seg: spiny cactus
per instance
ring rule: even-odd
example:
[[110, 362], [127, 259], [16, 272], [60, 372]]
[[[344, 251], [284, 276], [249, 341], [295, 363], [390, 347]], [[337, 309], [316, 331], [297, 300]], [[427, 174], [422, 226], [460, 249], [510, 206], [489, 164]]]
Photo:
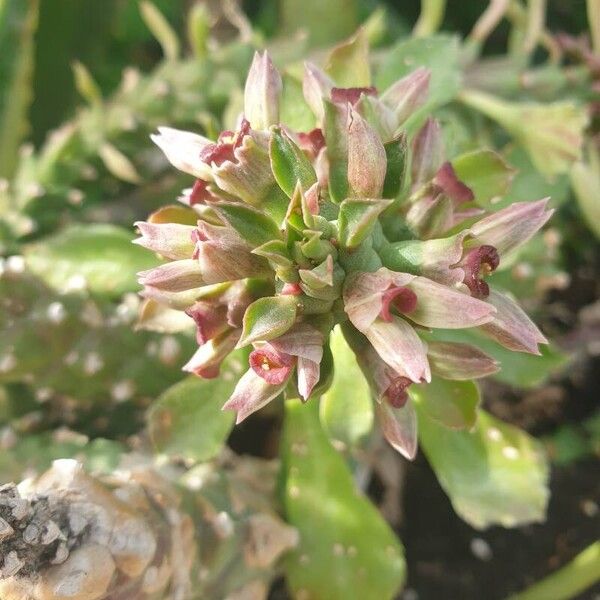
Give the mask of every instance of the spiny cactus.
[[265, 599], [271, 579], [278, 573], [278, 558], [297, 543], [297, 532], [281, 521], [275, 512], [274, 491], [275, 466], [257, 459], [246, 459], [225, 455], [220, 459], [185, 472], [178, 468], [158, 469], [145, 459], [131, 455], [118, 473], [100, 476], [88, 475], [79, 462], [65, 459], [56, 462], [42, 475], [18, 486], [11, 484], [0, 487], [0, 594], [3, 600], [116, 600], [220, 598]]
[[238, 423], [283, 392], [306, 401], [321, 394], [330, 383], [332, 362], [328, 339], [334, 326], [340, 325], [372, 389], [383, 432], [392, 445], [409, 458], [415, 456], [417, 429], [415, 412], [407, 392], [409, 387], [427, 385], [433, 373], [449, 380], [475, 379], [497, 371], [497, 363], [475, 346], [436, 341], [435, 330], [474, 328], [512, 351], [537, 354], [545, 338], [517, 304], [500, 290], [491, 290], [485, 278], [497, 268], [501, 260], [531, 238], [551, 216], [546, 199], [516, 203], [494, 213], [484, 209], [444, 155], [440, 125], [430, 117], [407, 142], [407, 123], [427, 99], [429, 71], [419, 68], [379, 94], [363, 72], [355, 76], [356, 87], [340, 87], [315, 65], [307, 64], [303, 84], [305, 100], [315, 114], [317, 128], [297, 133], [278, 121], [282, 79], [266, 53], [256, 54], [246, 82], [244, 112], [236, 131], [223, 131], [216, 142], [192, 133], [162, 127], [154, 138], [173, 165], [197, 179], [182, 197], [197, 225], [151, 221], [137, 224], [141, 234], [138, 243], [160, 254], [169, 261], [139, 275], [147, 300], [185, 311], [196, 323], [199, 349], [183, 369], [203, 377], [217, 377], [220, 363], [233, 349], [253, 345], [248, 368], [223, 408], [237, 411]]

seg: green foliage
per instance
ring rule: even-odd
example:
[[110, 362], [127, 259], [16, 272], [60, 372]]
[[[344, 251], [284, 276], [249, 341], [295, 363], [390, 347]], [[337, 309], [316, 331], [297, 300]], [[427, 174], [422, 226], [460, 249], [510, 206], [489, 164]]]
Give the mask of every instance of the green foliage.
[[481, 529], [498, 524], [508, 527], [543, 521], [549, 494], [547, 486], [548, 470], [541, 445], [522, 430], [501, 422], [480, 409], [475, 427], [471, 432], [453, 430], [438, 423], [430, 417], [424, 407], [428, 388], [417, 405], [419, 417], [419, 438], [420, 444], [443, 488], [449, 496], [455, 510], [462, 518], [474, 527]]
[[257, 340], [268, 340], [282, 335], [294, 324], [297, 309], [295, 296], [263, 297], [252, 303], [245, 313], [242, 334], [237, 347], [243, 347]]
[[125, 230], [109, 225], [74, 225], [42, 241], [26, 246], [24, 250], [26, 263], [29, 269], [58, 291], [67, 289], [74, 278], [83, 278], [86, 286], [93, 294], [110, 298], [118, 298], [127, 292], [137, 291], [136, 273], [157, 265], [157, 260], [143, 249], [130, 243], [134, 236]]
[[405, 566], [402, 548], [391, 530], [373, 505], [356, 490], [352, 477], [342, 458], [332, 447], [319, 422], [317, 402], [302, 405], [297, 399], [286, 402], [286, 414], [283, 445], [284, 510], [289, 523], [297, 527], [300, 535], [299, 547], [285, 560], [285, 569], [292, 592], [297, 594], [302, 590], [306, 599], [333, 600], [340, 598], [363, 600], [381, 600], [393, 598], [405, 580]]
[[331, 337], [331, 350], [335, 358], [335, 366], [333, 380], [330, 387], [323, 395], [320, 402], [320, 417], [321, 425], [332, 439], [343, 443], [349, 447], [355, 446], [365, 439], [372, 430], [374, 417], [370, 390], [357, 364], [355, 356], [344, 339], [339, 326]]

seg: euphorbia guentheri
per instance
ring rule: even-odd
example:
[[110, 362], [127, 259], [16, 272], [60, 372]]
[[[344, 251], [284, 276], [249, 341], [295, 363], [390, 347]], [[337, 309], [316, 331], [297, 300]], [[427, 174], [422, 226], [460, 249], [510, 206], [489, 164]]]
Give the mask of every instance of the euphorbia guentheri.
[[142, 236], [136, 241], [169, 261], [139, 275], [146, 298], [186, 312], [196, 324], [199, 348], [183, 369], [203, 377], [218, 377], [220, 364], [234, 348], [251, 347], [248, 368], [223, 408], [237, 411], [238, 423], [284, 392], [307, 400], [322, 393], [330, 381], [332, 363], [328, 342], [332, 329], [339, 324], [373, 392], [383, 432], [391, 444], [406, 456], [413, 457], [416, 450], [416, 418], [406, 389], [428, 384], [433, 373], [448, 379], [475, 379], [494, 373], [499, 365], [479, 348], [467, 344], [433, 341], [427, 334], [434, 329], [476, 328], [510, 350], [536, 354], [545, 337], [510, 297], [489, 287], [485, 279], [508, 254], [530, 239], [550, 216], [546, 200], [518, 203], [490, 214], [478, 206], [473, 191], [458, 178], [450, 162], [445, 161], [439, 122], [428, 118], [409, 140], [404, 126], [428, 98], [429, 72], [421, 67], [380, 94], [374, 87], [340, 88], [318, 67], [307, 63], [303, 85], [305, 100], [315, 114], [316, 129], [295, 132], [278, 119], [282, 80], [266, 52], [256, 54], [246, 83], [244, 111], [236, 131], [223, 131], [216, 142], [192, 133], [162, 127], [153, 138], [173, 165], [197, 179], [180, 199], [198, 216], [195, 226], [152, 219], [137, 225]]

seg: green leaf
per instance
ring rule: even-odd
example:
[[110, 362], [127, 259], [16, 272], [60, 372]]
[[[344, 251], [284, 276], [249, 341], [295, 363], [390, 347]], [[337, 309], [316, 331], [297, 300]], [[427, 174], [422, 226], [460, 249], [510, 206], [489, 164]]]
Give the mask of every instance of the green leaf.
[[599, 239], [600, 237], [600, 198], [598, 194], [600, 187], [600, 153], [590, 144], [588, 151], [589, 158], [588, 162], [579, 161], [573, 165], [570, 174], [571, 183], [580, 208], [585, 220], [590, 228]]
[[336, 83], [340, 87], [367, 87], [371, 85], [371, 75], [369, 57], [369, 46], [366, 32], [361, 28], [352, 38], [333, 49], [329, 56], [325, 67], [326, 71]]
[[39, 0], [3, 0], [0, 4], [0, 80], [2, 84], [0, 88], [0, 177], [9, 177], [13, 174], [18, 162], [18, 150], [28, 130], [28, 112], [33, 96], [33, 83], [35, 44], [35, 36], [38, 26]]
[[323, 427], [331, 438], [343, 443], [348, 446], [355, 446], [372, 430], [374, 418], [370, 389], [356, 361], [354, 354], [346, 342], [339, 326], [334, 329], [331, 338], [331, 350], [335, 358], [333, 381], [330, 388], [323, 396], [320, 403], [320, 419]]
[[272, 170], [276, 180], [279, 185], [289, 198], [292, 198], [295, 189], [298, 181], [304, 191], [308, 190], [317, 180], [316, 174], [312, 165], [307, 157], [297, 145], [279, 128], [273, 128], [270, 143], [270, 155]]
[[102, 100], [102, 91], [85, 65], [79, 61], [74, 61], [72, 66], [75, 82], [75, 87], [84, 100], [86, 100], [90, 105], [99, 104]]
[[304, 98], [301, 81], [289, 73], [284, 73], [282, 77], [283, 87], [280, 103], [280, 119], [286, 126], [295, 131], [308, 131], [313, 129], [316, 125], [315, 117]]
[[303, 406], [297, 399], [286, 402], [286, 412], [282, 449], [283, 454], [284, 504], [287, 521], [299, 530], [300, 542], [298, 547], [284, 562], [285, 573], [294, 597], [301, 596], [307, 600], [388, 600], [395, 597], [405, 578], [405, 564], [401, 545], [377, 509], [356, 489], [351, 475], [343, 459], [332, 447], [319, 422], [318, 404], [312, 401]]
[[132, 162], [120, 151], [110, 143], [106, 142], [101, 145], [98, 153], [107, 170], [116, 178], [128, 183], [135, 184], [141, 183], [141, 178]]
[[470, 432], [451, 430], [431, 419], [421, 402], [417, 402], [420, 445], [459, 516], [475, 528], [482, 529], [492, 525], [510, 527], [544, 521], [549, 494], [547, 486], [549, 471], [541, 444], [522, 430], [499, 421], [484, 411], [480, 411], [475, 429]]
[[348, 142], [346, 108], [324, 99], [324, 120], [323, 131], [326, 142], [326, 150], [329, 163], [329, 190], [332, 200], [337, 203], [341, 202], [348, 196]]
[[429, 384], [410, 386], [409, 391], [410, 397], [419, 402], [421, 408], [431, 419], [448, 428], [470, 430], [475, 425], [477, 418], [477, 411], [480, 401], [479, 389], [472, 381], [450, 381], [434, 376]]
[[540, 345], [541, 356], [511, 351], [501, 346], [492, 340], [471, 329], [463, 329], [461, 330], [435, 330], [431, 335], [432, 339], [443, 341], [459, 342], [471, 344], [478, 347], [500, 363], [501, 369], [498, 373], [494, 374], [493, 378], [510, 385], [521, 388], [534, 388], [540, 385], [551, 375], [563, 368], [567, 361], [567, 357], [551, 345]]
[[346, 199], [341, 203], [338, 220], [339, 234], [339, 240], [343, 247], [349, 249], [356, 248], [370, 235], [379, 216], [392, 202], [392, 200], [357, 198]]
[[64, 290], [70, 280], [75, 277], [83, 277], [91, 293], [117, 298], [124, 293], [136, 291], [138, 287], [136, 273], [151, 268], [157, 265], [157, 259], [146, 250], [131, 243], [134, 235], [123, 229], [110, 225], [92, 224], [94, 225], [73, 225], [48, 238], [25, 247], [24, 254], [28, 268], [56, 290]]
[[387, 160], [387, 167], [383, 190], [383, 197], [393, 199], [397, 198], [404, 186], [408, 164], [407, 155], [407, 143], [406, 134], [400, 136], [384, 144]]
[[145, 23], [159, 43], [162, 49], [165, 58], [169, 60], [174, 60], [178, 58], [180, 51], [180, 45], [177, 35], [165, 17], [154, 4], [146, 0], [143, 0], [140, 4], [140, 13]]
[[270, 241], [280, 238], [281, 234], [275, 222], [268, 216], [256, 209], [248, 205], [242, 203], [226, 202], [220, 202], [213, 206], [220, 216], [248, 242], [252, 245], [258, 247]]
[[494, 199], [499, 199], [507, 193], [516, 171], [506, 163], [502, 156], [492, 150], [483, 150], [477, 150], [463, 154], [454, 159], [452, 163], [458, 177], [462, 181], [473, 191], [477, 204], [487, 209], [492, 208]]
[[235, 420], [235, 413], [220, 410], [231, 394], [241, 374], [241, 361], [239, 355], [233, 355], [222, 365], [220, 377], [213, 379], [204, 379], [194, 376], [188, 377], [166, 390], [151, 407], [148, 414], [148, 424], [150, 436], [158, 452], [198, 461], [206, 461], [217, 455], [223, 447]]
[[415, 115], [423, 116], [429, 114], [433, 109], [451, 101], [459, 90], [460, 86], [459, 41], [455, 35], [439, 34], [427, 38], [411, 39], [400, 42], [388, 52], [375, 78], [376, 84], [379, 90], [383, 91], [393, 83], [421, 66], [428, 68], [431, 74], [428, 101], [410, 118], [411, 123], [418, 119]]
[[242, 347], [257, 341], [267, 341], [275, 338], [283, 334], [294, 324], [296, 318], [297, 302], [295, 296], [278, 296], [274, 297], [266, 297], [258, 299], [249, 306], [244, 314], [242, 335], [237, 347]]

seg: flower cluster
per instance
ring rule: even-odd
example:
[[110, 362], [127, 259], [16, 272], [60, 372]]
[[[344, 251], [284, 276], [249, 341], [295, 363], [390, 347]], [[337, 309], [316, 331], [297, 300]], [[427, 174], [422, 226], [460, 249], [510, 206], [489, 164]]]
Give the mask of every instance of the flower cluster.
[[411, 385], [426, 385], [434, 374], [447, 379], [475, 379], [496, 372], [498, 364], [474, 345], [436, 341], [432, 330], [474, 328], [510, 350], [538, 354], [538, 344], [547, 342], [536, 326], [509, 296], [491, 288], [485, 280], [507, 255], [527, 241], [550, 217], [546, 200], [517, 203], [496, 212], [486, 212], [444, 156], [440, 124], [430, 117], [409, 137], [405, 126], [427, 99], [430, 74], [425, 68], [417, 69], [380, 94], [374, 87], [341, 88], [316, 66], [307, 63], [303, 84], [304, 98], [316, 117], [314, 130], [295, 132], [278, 121], [282, 80], [266, 52], [256, 54], [245, 87], [245, 106], [236, 131], [223, 131], [216, 142], [196, 134], [162, 127], [153, 139], [174, 166], [196, 178], [180, 199], [194, 216], [191, 224], [151, 220], [137, 224], [141, 236], [136, 242], [168, 260], [139, 277], [148, 301], [185, 311], [195, 323], [199, 348], [183, 369], [203, 377], [218, 377], [220, 363], [236, 348], [250, 347], [249, 365], [224, 408], [236, 411], [238, 423], [283, 392], [307, 400], [322, 393], [331, 380], [332, 358], [328, 341], [332, 329], [339, 325], [373, 391], [383, 432], [393, 446], [410, 457], [416, 449], [404, 442], [406, 426], [417, 427], [407, 390]]

